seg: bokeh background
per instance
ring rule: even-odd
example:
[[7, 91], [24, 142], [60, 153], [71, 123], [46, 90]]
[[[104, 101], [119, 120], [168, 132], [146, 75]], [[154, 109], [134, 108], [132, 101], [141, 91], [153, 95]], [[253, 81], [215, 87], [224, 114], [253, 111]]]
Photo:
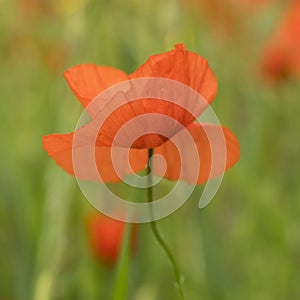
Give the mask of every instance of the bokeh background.
[[[197, 205], [202, 186], [198, 188], [184, 206], [158, 224], [174, 253], [185, 279], [184, 283], [187, 299], [273, 300], [300, 299], [300, 200], [300, 151], [299, 134], [300, 126], [299, 77], [285, 76], [273, 81], [261, 68], [264, 50], [275, 31], [291, 1], [271, 1], [139, 0], [70, 0], [62, 1], [14, 0], [10, 1], [0, 0], [0, 23], [0, 112], [1, 116], [0, 231], [0, 300], [111, 299], [114, 287], [117, 268], [103, 263], [94, 256], [89, 245], [86, 218], [94, 210], [81, 193], [74, 178], [63, 172], [43, 151], [41, 140], [44, 135], [55, 132], [72, 132], [82, 109], [62, 77], [62, 72], [73, 65], [90, 62], [119, 68], [129, 73], [133, 71], [151, 55], [171, 50], [178, 41], [184, 43], [188, 50], [196, 52], [206, 58], [216, 75], [219, 85], [218, 94], [212, 106], [222, 123], [232, 129], [240, 141], [241, 155], [239, 163], [225, 175], [222, 185], [214, 199], [208, 206], [200, 210]], [[147, 224], [138, 225], [136, 250], [130, 261], [128, 297], [118, 298], [132, 300], [177, 299], [172, 271], [164, 253], [156, 243]]]

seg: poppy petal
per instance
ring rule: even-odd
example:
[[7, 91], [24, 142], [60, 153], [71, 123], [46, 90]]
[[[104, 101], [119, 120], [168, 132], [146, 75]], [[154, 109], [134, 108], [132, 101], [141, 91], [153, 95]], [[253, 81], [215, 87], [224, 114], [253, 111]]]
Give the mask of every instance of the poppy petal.
[[[154, 154], [160, 154], [165, 160], [165, 164], [154, 163], [153, 172], [160, 177], [164, 177], [170, 180], [175, 180], [182, 179], [190, 183], [202, 184], [210, 179], [217, 177], [233, 166], [238, 161], [240, 153], [238, 141], [232, 132], [227, 128], [212, 124], [194, 124], [186, 129], [190, 135], [191, 139], [186, 139], [184, 130], [180, 131], [173, 139], [154, 149]], [[177, 140], [182, 147], [180, 151], [173, 142]], [[195, 171], [197, 164], [199, 160], [199, 168]], [[194, 146], [196, 146], [196, 155], [193, 151]]]
[[108, 88], [118, 83], [128, 80], [128, 75], [122, 71], [112, 67], [108, 66], [99, 66], [92, 64], [82, 64], [73, 67], [64, 72], [64, 76], [72, 90], [83, 106], [83, 107], [87, 107], [90, 102], [98, 95], [103, 91]]
[[[105, 120], [100, 127], [99, 132], [99, 138], [104, 146], [111, 146], [115, 142], [122, 147], [141, 148], [153, 148], [158, 146], [165, 142], [170, 137], [177, 133], [182, 126], [188, 126], [194, 119], [193, 115], [192, 115], [179, 105], [158, 99], [142, 99], [131, 102], [128, 102], [123, 105], [121, 105], [111, 113], [106, 113], [106, 107], [103, 108], [103, 117], [99, 114], [92, 122], [87, 125], [88, 128], [92, 130], [98, 127], [99, 119], [103, 119]], [[124, 100], [119, 100], [126, 97], [120, 93], [117, 99], [113, 100], [115, 104]], [[114, 140], [117, 134], [121, 132], [119, 131], [122, 130], [122, 135], [118, 134], [118, 139]], [[181, 118], [184, 114], [186, 118]]]
[[[106, 142], [105, 146], [110, 146], [121, 128], [126, 128], [126, 133], [123, 129], [123, 141], [117, 144], [124, 147], [141, 148], [153, 148], [159, 146], [179, 131], [183, 127], [189, 126], [204, 109], [207, 108], [207, 102], [194, 90], [176, 81], [165, 79], [149, 77], [140, 79], [131, 80], [129, 86], [131, 88], [128, 92], [119, 88], [109, 101], [104, 106], [99, 113], [88, 126], [93, 126], [99, 128], [99, 133]], [[104, 99], [107, 96], [103, 95]]]
[[217, 92], [217, 81], [214, 74], [208, 64], [207, 60], [195, 53], [186, 50], [183, 44], [177, 44], [173, 50], [160, 54], [150, 56], [148, 60], [129, 76], [131, 79], [145, 77], [160, 77], [178, 81], [190, 87], [198, 92], [208, 103], [208, 104], [212, 102]]
[[[124, 176], [134, 173], [136, 173], [144, 169], [147, 163], [147, 150], [130, 149], [114, 147], [117, 154], [115, 156], [113, 161], [112, 156], [112, 147], [100, 147], [96, 145], [95, 149], [88, 143], [83, 143], [81, 146], [76, 148], [76, 157], [81, 160], [76, 159], [76, 176], [78, 179], [94, 181], [111, 182], [120, 182]], [[73, 145], [74, 133], [67, 134], [51, 134], [43, 137], [43, 146], [50, 157], [54, 159], [56, 163], [71, 175], [75, 176], [74, 165], [74, 150], [72, 149]], [[124, 159], [124, 155], [129, 154], [129, 166]], [[95, 153], [96, 163], [97, 165], [95, 169], [93, 156], [89, 155], [91, 153]], [[118, 172], [114, 169], [118, 167]]]

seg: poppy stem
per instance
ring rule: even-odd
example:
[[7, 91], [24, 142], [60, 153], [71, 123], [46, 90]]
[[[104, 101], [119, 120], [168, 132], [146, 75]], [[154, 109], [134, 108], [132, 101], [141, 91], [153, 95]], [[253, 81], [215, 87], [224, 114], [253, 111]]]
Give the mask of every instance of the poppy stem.
[[[181, 300], [185, 299], [183, 290], [182, 281], [182, 277], [179, 270], [175, 259], [173, 254], [171, 250], [165, 241], [162, 235], [159, 231], [157, 225], [155, 221], [154, 216], [153, 206], [151, 204], [150, 208], [150, 212], [152, 221], [150, 223], [150, 227], [151, 225], [152, 232], [158, 243], [162, 248], [166, 254], [170, 262], [175, 276], [176, 284], [179, 294]], [[151, 148], [149, 149], [148, 150], [148, 158], [147, 169], [148, 181], [147, 194], [148, 202], [151, 203], [153, 202], [153, 197], [152, 178], [150, 162], [153, 154], [153, 149]]]

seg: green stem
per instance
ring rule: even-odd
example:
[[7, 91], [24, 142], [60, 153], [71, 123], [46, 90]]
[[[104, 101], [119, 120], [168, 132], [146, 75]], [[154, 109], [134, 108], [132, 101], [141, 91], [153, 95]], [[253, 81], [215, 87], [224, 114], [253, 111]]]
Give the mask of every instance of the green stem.
[[[153, 208], [151, 205], [150, 211], [151, 217], [153, 221], [150, 222], [150, 227], [151, 225], [152, 232], [158, 243], [162, 248], [166, 254], [171, 264], [174, 274], [179, 294], [181, 300], [182, 300], [186, 299], [184, 297], [183, 288], [181, 280], [181, 275], [178, 268], [176, 261], [171, 250], [168, 246], [164, 240], [162, 235], [159, 231], [156, 223], [154, 219], [154, 215]], [[151, 203], [153, 202], [153, 198], [152, 179], [150, 164], [150, 160], [153, 154], [153, 149], [149, 149], [148, 152], [148, 162], [147, 166], [148, 184], [147, 192], [148, 202]]]
[[130, 246], [131, 228], [131, 224], [127, 223], [125, 227], [124, 238], [123, 236], [122, 246], [118, 263], [115, 276], [115, 285], [113, 290], [113, 294], [111, 299], [114, 300], [127, 299], [128, 289], [128, 277], [130, 265]]

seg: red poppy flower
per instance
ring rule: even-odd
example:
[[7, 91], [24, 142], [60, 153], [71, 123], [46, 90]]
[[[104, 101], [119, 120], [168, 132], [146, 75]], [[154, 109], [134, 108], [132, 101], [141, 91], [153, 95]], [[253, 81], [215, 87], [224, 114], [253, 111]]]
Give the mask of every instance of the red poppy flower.
[[[96, 258], [107, 264], [112, 265], [117, 261], [121, 250], [122, 244], [123, 239], [125, 231], [125, 223], [123, 222], [112, 219], [104, 215], [99, 213], [91, 214], [87, 219], [87, 227], [90, 245], [93, 252]], [[135, 248], [136, 244], [136, 225], [132, 225], [131, 239], [130, 243], [131, 251], [133, 252]]]
[[276, 81], [284, 77], [300, 77], [300, 0], [293, 0], [291, 3], [282, 20], [265, 49], [262, 60], [262, 70], [268, 80]]
[[[143, 170], [146, 166], [148, 158], [146, 149], [153, 148], [154, 154], [159, 154], [163, 156], [167, 164], [166, 169], [156, 168], [152, 172], [171, 180], [183, 179], [190, 182], [189, 170], [194, 170], [195, 166], [194, 161], [189, 160], [192, 147], [196, 146], [198, 158], [201, 162], [196, 180], [197, 184], [203, 183], [212, 177], [216, 177], [233, 166], [239, 158], [239, 147], [237, 139], [229, 129], [217, 125], [196, 123], [195, 119], [214, 99], [217, 89], [217, 82], [213, 73], [205, 59], [195, 53], [187, 51], [181, 43], [172, 50], [168, 52], [152, 56], [132, 74], [128, 75], [121, 71], [111, 67], [98, 66], [91, 64], [87, 64], [76, 66], [66, 71], [64, 75], [69, 85], [79, 100], [93, 118], [89, 124], [78, 129], [75, 133], [63, 134], [51, 134], [43, 138], [43, 146], [50, 156], [65, 170], [75, 176], [74, 165], [72, 159], [72, 145], [75, 134], [80, 133], [82, 138], [81, 144], [77, 152], [81, 150], [84, 158], [85, 147], [91, 146], [87, 138], [93, 130], [94, 123], [97, 122], [97, 112], [101, 113], [115, 104], [116, 98], [105, 99], [94, 106], [92, 100], [103, 91], [120, 82], [130, 82], [136, 79], [149, 78], [165, 78], [184, 84], [202, 96], [206, 102], [199, 106], [192, 98], [184, 100], [192, 110], [188, 111], [179, 105], [160, 99], [140, 99], [129, 103], [124, 100], [124, 104], [111, 113], [99, 129], [97, 138], [94, 144], [95, 158], [97, 168], [103, 182], [116, 182], [121, 181], [123, 176]], [[159, 114], [176, 121], [180, 126], [174, 127], [162, 122], [148, 124], [159, 129], [168, 134], [146, 133], [138, 138], [130, 145], [126, 145], [126, 136], [124, 144], [119, 145], [120, 151], [129, 152], [130, 169], [125, 163], [121, 170], [122, 176], [117, 174], [111, 157], [112, 143], [119, 130], [129, 121], [141, 116], [146, 116], [150, 114]], [[216, 168], [211, 176], [212, 159], [211, 138], [219, 139], [218, 133], [222, 132], [225, 148], [226, 168]], [[179, 139], [182, 133], [182, 127], [191, 135], [191, 144], [185, 144], [183, 153], [179, 153], [173, 143], [167, 136], [173, 136]], [[76, 172], [76, 177], [89, 180], [96, 180], [90, 172], [92, 162], [86, 161], [80, 173]], [[182, 161], [188, 161], [187, 165], [182, 166]], [[211, 137], [206, 136], [208, 131]], [[183, 176], [180, 172], [184, 169]]]

